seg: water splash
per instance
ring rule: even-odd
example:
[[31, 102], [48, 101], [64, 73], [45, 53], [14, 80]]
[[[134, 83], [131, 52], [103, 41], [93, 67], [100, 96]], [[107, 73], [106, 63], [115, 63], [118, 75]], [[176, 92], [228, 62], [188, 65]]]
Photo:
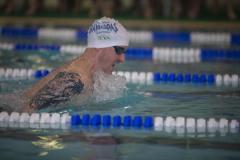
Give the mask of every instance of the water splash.
[[[106, 74], [102, 71], [97, 71], [94, 76], [94, 81], [93, 92], [91, 98], [89, 98], [89, 94], [86, 98], [84, 95], [79, 95], [74, 97], [69, 101], [64, 103], [58, 104], [58, 107], [54, 107], [48, 106], [47, 111], [49, 108], [49, 111], [62, 109], [67, 106], [67, 107], [72, 106], [81, 106], [81, 107], [85, 105], [93, 102], [95, 103], [116, 99], [122, 97], [124, 92], [126, 88], [126, 81], [125, 77], [116, 75], [112, 75]], [[14, 93], [0, 93], [0, 111], [2, 110], [11, 112], [12, 111], [17, 111], [21, 110], [22, 107], [26, 105], [27, 99], [23, 96], [23, 91], [14, 91]]]
[[96, 101], [97, 102], [109, 100], [112, 100], [118, 98], [122, 96], [125, 88], [126, 88], [126, 81], [125, 77], [117, 75], [112, 75], [106, 74], [102, 71], [97, 71], [94, 76], [94, 84], [93, 97]]

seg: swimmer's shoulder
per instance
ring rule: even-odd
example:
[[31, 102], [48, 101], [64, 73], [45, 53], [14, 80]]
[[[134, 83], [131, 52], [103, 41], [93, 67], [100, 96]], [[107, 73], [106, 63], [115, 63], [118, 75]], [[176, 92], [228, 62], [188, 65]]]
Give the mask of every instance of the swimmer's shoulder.
[[40, 109], [45, 108], [51, 105], [51, 106], [55, 106], [59, 104], [60, 103], [65, 102], [70, 100], [72, 96], [78, 95], [82, 93], [84, 87], [84, 83], [82, 82], [79, 74], [77, 73], [69, 72], [65, 71], [61, 71], [54, 75], [56, 76], [41, 88], [30, 98], [29, 105], [31, 108], [35, 108]]
[[48, 75], [44, 77], [39, 80], [33, 85], [24, 92], [24, 96], [26, 96], [28, 98], [32, 97], [37, 92], [50, 81], [56, 76], [56, 74], [64, 70], [62, 69], [64, 68], [57, 68], [53, 70], [48, 74]]

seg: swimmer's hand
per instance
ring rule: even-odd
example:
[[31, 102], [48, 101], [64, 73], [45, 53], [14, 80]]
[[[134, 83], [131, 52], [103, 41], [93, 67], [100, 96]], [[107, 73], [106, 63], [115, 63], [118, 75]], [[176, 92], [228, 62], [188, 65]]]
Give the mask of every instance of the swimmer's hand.
[[59, 72], [52, 80], [43, 87], [31, 98], [29, 106], [33, 109], [40, 109], [48, 107], [50, 105], [56, 105], [62, 102], [65, 102], [69, 100], [72, 96], [77, 95], [81, 93], [84, 87], [84, 84], [82, 83], [80, 75], [76, 73], [66, 72]]

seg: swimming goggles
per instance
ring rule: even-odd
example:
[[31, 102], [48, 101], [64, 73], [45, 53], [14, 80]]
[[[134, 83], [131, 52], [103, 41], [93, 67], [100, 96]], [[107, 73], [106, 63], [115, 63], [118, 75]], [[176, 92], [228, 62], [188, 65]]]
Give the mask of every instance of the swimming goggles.
[[117, 55], [120, 55], [126, 52], [127, 49], [123, 47], [115, 46], [113, 46], [114, 49]]

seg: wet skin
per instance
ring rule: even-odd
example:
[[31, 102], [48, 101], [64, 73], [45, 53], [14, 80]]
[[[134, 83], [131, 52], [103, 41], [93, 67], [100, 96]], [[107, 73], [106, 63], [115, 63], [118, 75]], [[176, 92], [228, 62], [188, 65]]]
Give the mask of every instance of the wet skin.
[[[69, 101], [73, 96], [82, 94], [84, 88], [86, 88], [86, 84], [91, 85], [93, 82], [93, 75], [96, 70], [101, 70], [108, 74], [112, 74], [113, 69], [117, 63], [121, 63], [125, 61], [125, 54], [116, 54], [114, 47], [106, 47], [108, 48], [95, 49], [89, 50], [97, 53], [88, 53], [88, 49], [85, 54], [82, 58], [81, 56], [71, 62], [65, 66], [60, 68], [55, 71], [55, 73], [47, 77], [38, 83], [38, 84], [28, 91], [29, 103], [28, 101], [27, 107], [24, 108], [23, 111], [32, 111], [36, 109], [41, 109], [45, 108], [49, 106], [56, 106], [63, 102]], [[87, 87], [88, 88], [92, 87]]]

